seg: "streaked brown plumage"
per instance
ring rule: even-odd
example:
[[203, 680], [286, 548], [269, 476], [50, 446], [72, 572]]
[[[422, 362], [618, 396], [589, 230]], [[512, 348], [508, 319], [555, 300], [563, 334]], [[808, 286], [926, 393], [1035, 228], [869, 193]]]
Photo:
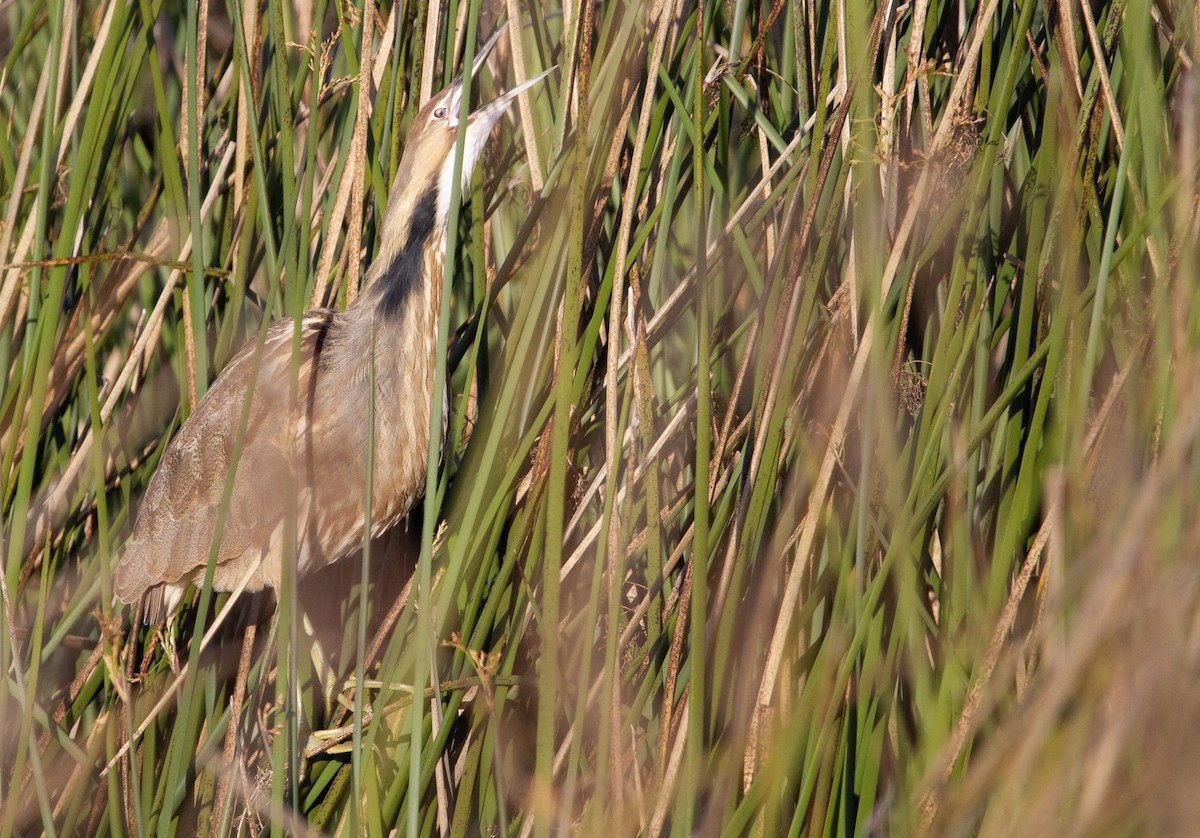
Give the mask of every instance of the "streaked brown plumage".
[[[232, 359], [167, 448], [148, 489], [132, 535], [113, 577], [117, 596], [128, 603], [145, 594], [147, 622], [174, 608], [189, 584], [203, 580], [244, 405], [253, 383], [252, 402], [214, 572], [214, 588], [231, 591], [247, 577], [246, 590], [278, 586], [285, 524], [295, 503], [299, 573], [316, 568], [353, 552], [363, 538], [371, 357], [375, 376], [375, 462], [372, 492], [372, 535], [385, 531], [408, 512], [424, 491], [447, 224], [462, 83], [461, 78], [426, 103], [415, 119], [389, 200], [376, 257], [359, 300], [343, 312], [323, 309], [306, 312], [301, 323], [298, 398], [290, 398], [295, 323], [290, 317], [270, 325], [260, 354], [254, 340]], [[471, 114], [467, 123], [462, 178], [467, 182], [494, 123], [517, 94], [540, 79], [539, 75]], [[495, 41], [495, 36], [481, 51], [476, 70]]]

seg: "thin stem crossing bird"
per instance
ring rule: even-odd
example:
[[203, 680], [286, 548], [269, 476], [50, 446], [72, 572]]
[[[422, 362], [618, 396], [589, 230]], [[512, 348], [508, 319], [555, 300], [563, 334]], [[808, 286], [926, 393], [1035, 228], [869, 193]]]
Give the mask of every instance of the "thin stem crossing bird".
[[[455, 142], [460, 129], [466, 132], [461, 174], [464, 190], [493, 126], [516, 96], [548, 74], [547, 70], [459, 120], [463, 77], [432, 98], [415, 117], [383, 221], [378, 255], [368, 270], [365, 291], [344, 311], [321, 309], [306, 312], [300, 325], [298, 390], [291, 391], [295, 323], [290, 317], [271, 324], [260, 351], [254, 341], [232, 359], [166, 449], [114, 575], [115, 593], [126, 603], [145, 596], [144, 619], [151, 624], [175, 608], [188, 586], [203, 580], [215, 539], [219, 539], [212, 585], [217, 590], [278, 588], [285, 551], [285, 522], [295, 514], [297, 571], [302, 574], [348, 555], [361, 545], [364, 536], [370, 382], [374, 378], [374, 466], [371, 531], [374, 536], [394, 526], [422, 496], [425, 484], [447, 227], [455, 167]], [[225, 524], [217, 535], [218, 514], [230, 469], [236, 469]], [[251, 401], [240, 455], [234, 463], [235, 443], [248, 397]], [[499, 31], [477, 56], [471, 75], [480, 69]], [[441, 416], [444, 445], [447, 414]]]

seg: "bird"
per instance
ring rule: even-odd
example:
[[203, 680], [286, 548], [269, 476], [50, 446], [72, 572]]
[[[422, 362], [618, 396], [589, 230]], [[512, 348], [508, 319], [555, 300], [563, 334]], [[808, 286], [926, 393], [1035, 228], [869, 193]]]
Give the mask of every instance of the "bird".
[[[458, 132], [465, 131], [460, 194], [465, 192], [491, 130], [517, 96], [553, 71], [551, 67], [460, 119], [460, 100], [471, 84], [460, 76], [421, 108], [413, 121], [383, 216], [377, 252], [359, 297], [342, 311], [324, 308], [304, 312], [299, 326], [298, 387], [292, 391], [295, 321], [285, 317], [269, 325], [260, 348], [253, 339], [232, 358], [165, 449], [143, 499], [134, 527], [112, 577], [115, 597], [131, 605], [142, 599], [143, 622], [155, 624], [174, 611], [190, 585], [202, 582], [215, 541], [219, 542], [211, 582], [217, 591], [278, 589], [286, 550], [285, 523], [295, 516], [296, 570], [302, 575], [351, 554], [362, 545], [365, 527], [371, 389], [373, 385], [374, 447], [370, 527], [373, 538], [397, 524], [423, 495], [426, 480], [440, 308]], [[469, 78], [475, 77], [502, 30], [498, 30], [477, 55]], [[227, 513], [218, 534], [219, 514], [230, 470], [234, 472]], [[443, 400], [440, 444], [444, 447], [448, 419], [447, 400]], [[246, 426], [238, 454], [237, 440], [246, 407]]]

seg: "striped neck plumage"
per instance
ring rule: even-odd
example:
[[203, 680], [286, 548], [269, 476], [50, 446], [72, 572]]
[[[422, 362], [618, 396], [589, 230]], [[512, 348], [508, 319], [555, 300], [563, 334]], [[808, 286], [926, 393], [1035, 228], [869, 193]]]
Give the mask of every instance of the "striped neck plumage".
[[[417, 193], [414, 199], [403, 203], [409, 205], [390, 208], [384, 223], [380, 250], [368, 273], [367, 297], [382, 318], [393, 318], [403, 312], [416, 292], [427, 284], [436, 284], [440, 290], [440, 268], [444, 263], [444, 253], [434, 252], [445, 249], [445, 223], [438, 216], [438, 199], [436, 185], [429, 185]], [[407, 209], [406, 218], [399, 214]]]

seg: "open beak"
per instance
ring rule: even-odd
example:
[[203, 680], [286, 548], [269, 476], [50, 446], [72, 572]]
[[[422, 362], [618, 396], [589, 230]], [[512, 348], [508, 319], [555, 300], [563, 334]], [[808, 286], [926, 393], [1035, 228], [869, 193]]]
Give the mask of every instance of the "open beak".
[[[518, 95], [527, 90], [557, 68], [556, 65], [527, 80], [471, 113], [467, 120], [469, 134], [486, 136], [502, 114]], [[470, 83], [478, 74], [509, 24], [507, 20], [502, 23], [475, 55], [469, 76], [465, 81], [462, 74], [451, 85], [453, 91], [446, 103], [452, 115], [450, 125], [455, 126], [463, 89], [469, 89]]]
[[500, 116], [520, 94], [542, 80], [558, 67], [555, 65], [520, 84], [472, 112], [467, 119], [470, 132], [481, 131], [487, 134]]
[[[466, 121], [461, 173], [463, 190], [469, 188], [471, 175], [493, 127], [503, 113], [520, 94], [542, 80], [558, 67], [551, 68], [525, 81], [469, 114]], [[449, 121], [450, 128], [460, 127], [457, 117], [465, 88], [469, 90], [470, 78], [465, 83], [461, 76], [451, 87], [444, 102], [452, 115]], [[502, 25], [481, 48], [472, 65], [470, 79], [478, 72], [503, 31]], [[443, 174], [443, 178], [452, 177], [454, 156], [450, 156], [446, 162], [449, 167]], [[451, 194], [447, 180], [441, 194], [445, 194], [447, 203]]]
[[[508, 20], [503, 21], [489, 39], [477, 52], [474, 58], [469, 78], [474, 79], [478, 74], [493, 48], [494, 48], [500, 37], [507, 30]], [[461, 81], [461, 74], [458, 81]]]

